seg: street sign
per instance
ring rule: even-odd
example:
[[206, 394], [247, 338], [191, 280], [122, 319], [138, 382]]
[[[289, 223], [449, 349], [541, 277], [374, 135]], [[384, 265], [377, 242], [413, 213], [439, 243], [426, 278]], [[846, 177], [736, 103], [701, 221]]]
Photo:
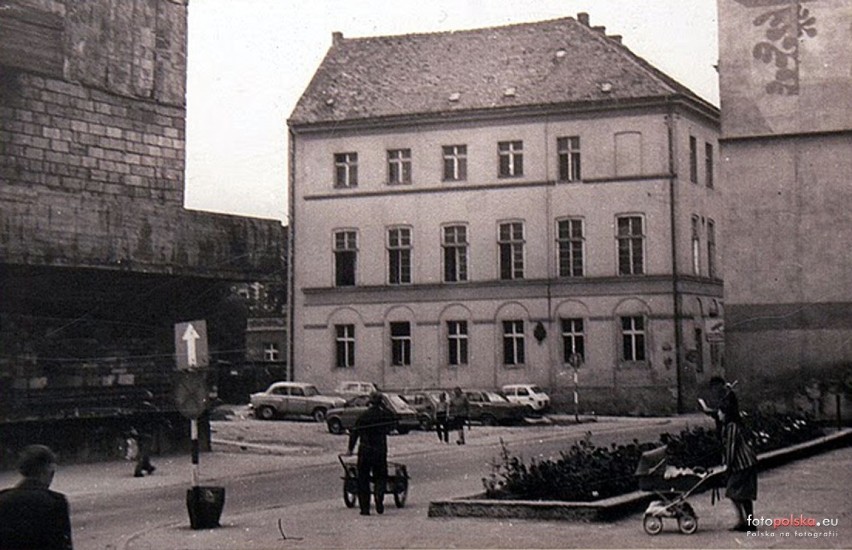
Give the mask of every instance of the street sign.
[[179, 374], [176, 382], [174, 394], [175, 401], [178, 411], [185, 417], [191, 419], [196, 419], [203, 414], [209, 404], [209, 394], [206, 381], [206, 373], [194, 371], [186, 371]]
[[185, 322], [175, 324], [175, 345], [177, 366], [178, 370], [191, 370], [205, 368], [209, 365], [209, 358], [207, 336], [206, 321], [202, 320]]

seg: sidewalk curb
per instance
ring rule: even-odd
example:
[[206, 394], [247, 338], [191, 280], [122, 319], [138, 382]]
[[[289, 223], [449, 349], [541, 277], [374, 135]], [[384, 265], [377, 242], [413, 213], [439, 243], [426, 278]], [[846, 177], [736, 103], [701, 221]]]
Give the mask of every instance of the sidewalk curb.
[[[503, 519], [566, 520], [589, 522], [608, 521], [640, 511], [656, 498], [652, 493], [638, 491], [597, 501], [585, 502], [503, 500], [485, 499], [483, 493], [470, 496], [429, 502], [428, 517], [453, 517]], [[789, 447], [760, 454], [758, 458], [758, 467], [761, 472], [804, 458], [852, 444], [852, 429], [845, 429], [836, 433]]]

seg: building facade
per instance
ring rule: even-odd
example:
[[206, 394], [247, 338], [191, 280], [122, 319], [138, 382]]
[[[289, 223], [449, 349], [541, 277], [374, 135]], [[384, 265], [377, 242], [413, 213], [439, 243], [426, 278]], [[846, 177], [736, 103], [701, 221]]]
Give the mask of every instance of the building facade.
[[559, 407], [573, 391], [575, 366], [584, 411], [647, 413], [689, 408], [698, 382], [721, 367], [721, 345], [708, 335], [723, 317], [719, 238], [722, 213], [717, 167], [718, 110], [635, 55], [601, 27], [591, 27], [585, 13], [576, 18], [449, 33], [346, 39], [336, 32], [332, 46], [291, 116], [292, 377], [331, 387], [339, 380], [360, 379], [391, 389], [462, 386], [496, 388], [508, 383], [531, 382], [547, 387]]
[[187, 7], [185, 0], [90, 1], [14, 0], [2, 3], [0, 19], [0, 440], [0, 465], [13, 462], [18, 448], [30, 442], [50, 443], [67, 460], [112, 456], [129, 426], [156, 431], [159, 448], [189, 441], [174, 399], [175, 360], [174, 327], [177, 322], [206, 319], [212, 367], [234, 349], [229, 287], [236, 281], [282, 281], [285, 240], [280, 222], [184, 210], [186, 41]]
[[722, 178], [726, 183], [726, 305], [726, 362], [732, 376], [744, 386], [743, 395], [757, 404], [799, 408], [834, 417], [839, 399], [846, 404], [852, 385], [852, 257], [847, 250], [852, 234], [849, 213], [852, 202], [852, 101], [849, 45], [852, 40], [852, 6], [844, 0], [767, 0], [720, 0], [720, 86], [722, 109]]

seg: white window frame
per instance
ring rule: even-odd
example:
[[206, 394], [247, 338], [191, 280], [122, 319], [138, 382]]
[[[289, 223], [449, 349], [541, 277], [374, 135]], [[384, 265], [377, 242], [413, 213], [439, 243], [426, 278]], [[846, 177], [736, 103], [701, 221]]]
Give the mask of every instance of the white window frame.
[[[557, 219], [556, 236], [557, 234], [557, 263], [558, 277], [562, 278], [571, 277], [583, 277], [585, 272], [585, 226], [583, 218], [573, 217]], [[563, 237], [561, 230], [564, 224], [568, 225], [568, 235]], [[567, 256], [568, 271], [563, 271], [563, 257]], [[577, 259], [576, 255], [579, 255], [579, 273], [575, 270]], [[574, 230], [579, 225], [579, 236], [575, 235]]]
[[505, 366], [515, 367], [524, 365], [526, 357], [525, 343], [524, 320], [502, 320], [502, 340], [503, 344], [502, 348], [503, 362]]
[[465, 320], [449, 320], [446, 322], [447, 332], [447, 362], [448, 366], [453, 367], [465, 366], [469, 364], [470, 343], [469, 330], [469, 323]]
[[557, 169], [558, 181], [563, 182], [576, 182], [581, 180], [581, 161], [580, 140], [580, 136], [565, 136], [557, 138]]
[[[497, 229], [498, 233], [497, 237], [498, 251], [498, 278], [501, 280], [510, 280], [523, 279], [525, 270], [525, 225], [523, 221], [516, 220], [500, 222]], [[510, 273], [504, 273], [503, 266], [507, 260], [510, 264]], [[504, 228], [507, 228], [508, 232], [504, 238]], [[505, 254], [510, 255], [505, 259]]]
[[[442, 251], [442, 278], [443, 282], [448, 283], [465, 282], [469, 280], [469, 245], [468, 234], [469, 230], [467, 224], [450, 224], [441, 227]], [[453, 265], [448, 264], [448, 256], [452, 256]], [[452, 268], [452, 274], [447, 272]]]
[[277, 343], [273, 342], [265, 342], [263, 345], [263, 354], [265, 362], [274, 362], [279, 361], [280, 354], [280, 350]]
[[563, 355], [563, 364], [570, 364], [570, 359], [572, 355], [579, 354], [584, 362], [586, 358], [586, 345], [585, 328], [586, 324], [583, 318], [570, 317], [560, 317], [560, 326], [562, 339]]
[[392, 149], [387, 151], [388, 175], [388, 185], [400, 185], [411, 184], [412, 180], [412, 170], [411, 149]]
[[467, 144], [460, 144], [458, 145], [448, 145], [442, 146], [442, 156], [443, 160], [442, 173], [443, 181], [465, 181], [467, 178]]
[[[619, 326], [621, 337], [621, 347], [620, 354], [622, 361], [629, 362], [639, 363], [647, 361], [647, 348], [648, 344], [647, 333], [647, 317], [640, 315], [623, 315], [619, 317]], [[637, 328], [637, 319], [641, 319], [642, 324], [642, 328]], [[627, 351], [627, 344], [629, 340], [629, 357]], [[625, 327], [625, 321], [629, 321], [629, 326]], [[638, 356], [641, 351], [641, 358]]]
[[412, 273], [413, 239], [411, 227], [405, 226], [393, 226], [388, 228], [386, 245], [387, 249], [388, 284], [393, 285], [402, 285], [411, 284], [413, 279]]
[[[357, 283], [358, 241], [358, 235], [356, 230], [352, 229], [337, 229], [332, 232], [333, 245], [333, 282], [335, 287], [344, 287], [355, 286]], [[340, 260], [344, 257], [349, 257], [350, 253], [352, 256], [352, 280], [351, 284], [339, 284], [340, 275]], [[341, 255], [346, 254], [346, 256]]]
[[[390, 362], [392, 366], [397, 366], [402, 367], [412, 365], [412, 348], [413, 344], [412, 333], [412, 324], [407, 321], [396, 321], [389, 323], [389, 330], [391, 345], [391, 358]], [[394, 335], [394, 325], [402, 326], [403, 325], [407, 326], [408, 334]]]
[[[645, 263], [646, 255], [646, 226], [644, 216], [639, 214], [621, 214], [616, 217], [615, 230], [616, 228], [616, 246], [617, 274], [621, 276], [644, 275], [646, 271]], [[626, 272], [622, 270], [622, 245], [627, 244], [628, 260], [627, 267], [629, 268]], [[629, 226], [630, 233], [620, 234], [621, 220], [628, 220], [630, 227]], [[638, 220], [641, 229], [637, 234], [635, 231], [635, 225]], [[636, 255], [640, 255], [640, 260], [637, 266]]]
[[346, 152], [344, 153], [334, 153], [335, 177], [335, 188], [350, 188], [357, 187], [358, 183], [358, 152]]
[[692, 267], [693, 274], [697, 276], [701, 274], [701, 253], [700, 230], [700, 217], [694, 214], [691, 218], [691, 235]]
[[[335, 368], [355, 368], [355, 347], [356, 343], [355, 336], [355, 326], [352, 324], [334, 324], [335, 336]], [[340, 351], [342, 351], [344, 360], [342, 365], [339, 360], [341, 356]]]
[[523, 176], [523, 141], [519, 140], [505, 141], [498, 142], [498, 177], [503, 178], [519, 177]]

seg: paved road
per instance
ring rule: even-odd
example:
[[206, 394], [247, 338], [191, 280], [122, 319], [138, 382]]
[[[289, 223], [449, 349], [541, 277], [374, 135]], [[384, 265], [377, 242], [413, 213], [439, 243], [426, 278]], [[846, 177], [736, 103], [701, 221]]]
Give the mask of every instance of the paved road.
[[[501, 439], [512, 453], [528, 457], [554, 455], [591, 430], [595, 444], [655, 439], [661, 431], [678, 432], [682, 426], [705, 423], [704, 416], [667, 419], [603, 419], [598, 423], [575, 426], [531, 426], [515, 428], [474, 428], [465, 446], [441, 445], [433, 433], [416, 433], [390, 438], [391, 457], [408, 464], [413, 479], [408, 504], [401, 510], [390, 505], [384, 516], [362, 518], [342, 504], [342, 471], [335, 456], [346, 448], [346, 437], [329, 435], [322, 425], [311, 423], [242, 421], [215, 425], [217, 439], [243, 438], [247, 452], [215, 452], [201, 455], [202, 483], [226, 486], [226, 502], [220, 529], [197, 531], [189, 529], [184, 499], [189, 477], [189, 457], [159, 457], [157, 473], [153, 477], [132, 478], [132, 464], [115, 463], [61, 466], [54, 488], [67, 493], [71, 502], [75, 542], [77, 550], [117, 548], [140, 549], [178, 548], [221, 549], [312, 548], [453, 548], [686, 547], [849, 547], [842, 538], [783, 540], [775, 538], [737, 539], [725, 529], [733, 520], [733, 512], [726, 502], [711, 508], [707, 495], [700, 495], [693, 501], [700, 518], [700, 533], [688, 538], [668, 530], [654, 539], [643, 534], [639, 516], [608, 524], [567, 524], [559, 522], [505, 521], [426, 517], [429, 500], [474, 494], [482, 490], [481, 478], [490, 471], [489, 463], [498, 456]], [[849, 493], [838, 488], [837, 480], [846, 481], [851, 452], [846, 450], [805, 461], [762, 475], [758, 514], [829, 513], [839, 509], [840, 531], [850, 536]], [[14, 474], [0, 471], [0, 487], [14, 482]], [[274, 454], [258, 454], [265, 449]]]

